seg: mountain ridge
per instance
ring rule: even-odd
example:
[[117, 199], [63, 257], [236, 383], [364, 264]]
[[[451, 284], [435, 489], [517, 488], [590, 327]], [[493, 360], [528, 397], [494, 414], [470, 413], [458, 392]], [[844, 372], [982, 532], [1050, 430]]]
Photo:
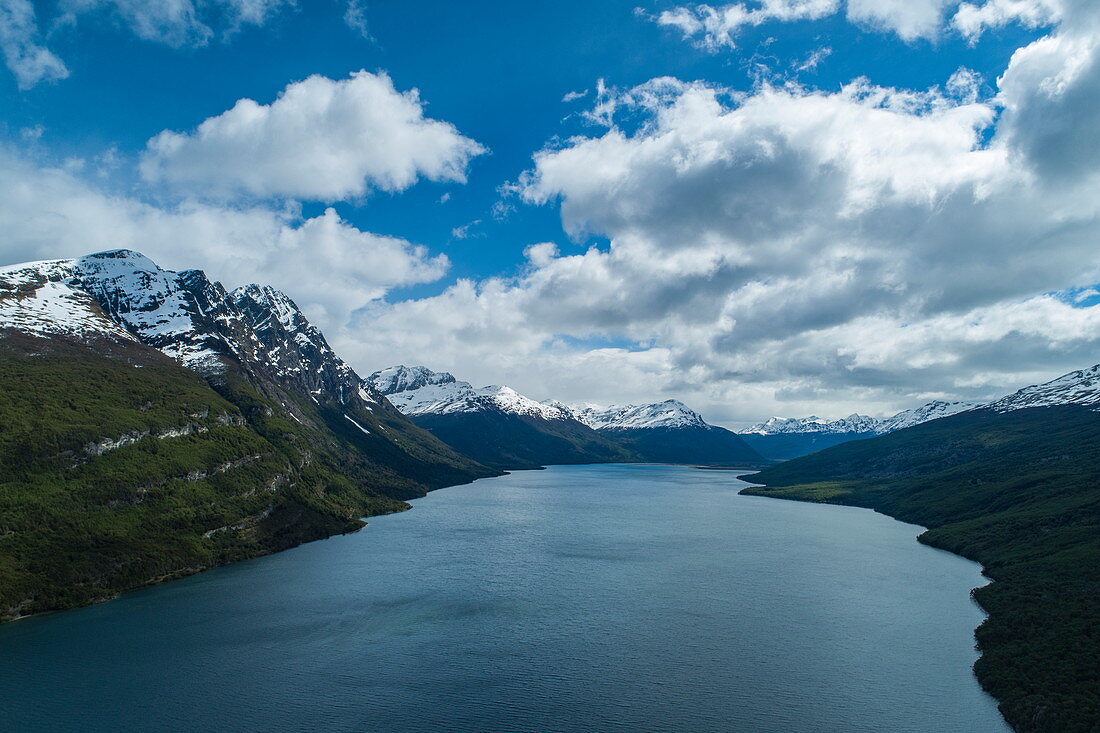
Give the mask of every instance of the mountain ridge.
[[782, 460], [793, 458], [846, 442], [874, 437], [907, 427], [980, 407], [980, 403], [966, 402], [949, 402], [936, 400], [915, 408], [902, 411], [886, 418], [876, 418], [856, 413], [837, 420], [827, 420], [813, 416], [806, 418], [786, 418], [774, 417], [764, 422], [738, 431], [752, 447], [768, 458]]

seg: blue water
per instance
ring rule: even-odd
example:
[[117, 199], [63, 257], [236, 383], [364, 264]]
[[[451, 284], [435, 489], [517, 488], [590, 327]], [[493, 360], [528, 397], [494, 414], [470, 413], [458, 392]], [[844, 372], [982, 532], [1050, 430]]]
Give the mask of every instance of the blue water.
[[983, 617], [967, 593], [984, 582], [976, 565], [913, 541], [920, 529], [865, 510], [738, 496], [742, 483], [729, 472], [658, 466], [580, 466], [525, 472], [434, 492], [406, 513], [373, 519], [365, 530], [124, 596], [115, 602], [0, 627], [0, 727], [7, 731], [646, 731], [929, 731], [1006, 731], [993, 704], [972, 678], [973, 630]]

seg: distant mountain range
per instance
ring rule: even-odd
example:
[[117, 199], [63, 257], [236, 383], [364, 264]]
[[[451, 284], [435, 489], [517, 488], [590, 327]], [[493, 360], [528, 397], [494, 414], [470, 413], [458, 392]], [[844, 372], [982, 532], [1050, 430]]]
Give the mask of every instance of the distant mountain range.
[[540, 467], [547, 464], [636, 461], [760, 466], [763, 460], [733, 432], [709, 424], [683, 404], [673, 400], [655, 404], [605, 408], [570, 406], [554, 401], [538, 402], [504, 386], [475, 387], [444, 372], [435, 372], [422, 366], [395, 366], [373, 373], [367, 380], [410, 419], [456, 449], [489, 466], [507, 469]]
[[679, 401], [669, 400], [653, 404], [601, 407], [585, 405], [572, 408], [576, 418], [598, 432], [620, 443], [650, 462], [683, 463], [713, 466], [758, 466], [765, 462], [759, 453], [747, 444], [743, 437], [724, 428], [706, 423], [701, 416]]
[[787, 460], [850, 441], [878, 436], [956, 414], [985, 407], [1002, 412], [1023, 408], [1067, 404], [1100, 404], [1100, 366], [1073, 372], [1050, 382], [1029, 387], [990, 403], [955, 401], [934, 401], [883, 419], [857, 414], [831, 421], [812, 416], [805, 418], [787, 418], [775, 417], [737, 432], [766, 459]]
[[983, 686], [999, 700], [1002, 712], [1016, 731], [1092, 731], [1100, 717], [1100, 689], [1095, 685], [1100, 642], [1095, 630], [1100, 622], [1100, 421], [1100, 368], [1099, 364], [1017, 392], [983, 406], [829, 448], [768, 468], [748, 480], [764, 485], [743, 492], [769, 497], [865, 506], [929, 528], [920, 540], [980, 562], [993, 583], [975, 591], [975, 597], [990, 615], [976, 633], [982, 656], [974, 667]]
[[739, 431], [746, 442], [766, 458], [780, 460], [793, 458], [846, 442], [884, 434], [979, 407], [982, 403], [932, 401], [920, 407], [903, 411], [889, 418], [881, 419], [857, 414], [831, 421], [812, 416], [807, 418], [772, 418], [767, 421]]
[[369, 383], [414, 422], [457, 450], [487, 465], [502, 469], [536, 468], [551, 464], [637, 461], [639, 457], [619, 444], [606, 438], [574, 418], [567, 409], [534, 401], [507, 387], [495, 386], [476, 388], [469, 383], [457, 380], [451, 374], [434, 372], [422, 366], [395, 366], [373, 373], [368, 379]]

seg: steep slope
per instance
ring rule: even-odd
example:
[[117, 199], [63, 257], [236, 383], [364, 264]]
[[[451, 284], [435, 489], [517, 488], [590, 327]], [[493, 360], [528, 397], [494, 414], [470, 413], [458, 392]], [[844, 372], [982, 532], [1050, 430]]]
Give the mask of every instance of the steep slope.
[[1086, 369], [1075, 371], [1043, 384], [1030, 386], [989, 404], [989, 408], [998, 412], [1006, 412], [1029, 408], [1072, 404], [1090, 407], [1100, 407], [1100, 363]]
[[[1089, 383], [1098, 371], [1094, 368], [1015, 393], [990, 405], [862, 441], [847, 443], [767, 469], [751, 479], [766, 485], [743, 492], [764, 496], [865, 506], [929, 528], [919, 540], [981, 562], [993, 583], [974, 592], [990, 618], [976, 631], [982, 657], [974, 667], [982, 685], [996, 697], [1007, 720], [1020, 731], [1093, 731], [1100, 722], [1100, 639], [1095, 632], [1100, 625], [1100, 414]], [[1044, 406], [1032, 407], [1039, 395]]]
[[884, 434], [925, 422], [979, 407], [980, 403], [932, 401], [920, 407], [900, 412], [891, 417], [882, 419], [856, 414], [837, 420], [831, 421], [812, 416], [808, 418], [784, 418], [774, 417], [765, 422], [739, 431], [748, 444], [769, 459], [784, 460], [808, 454], [831, 446]]
[[636, 455], [576, 420], [568, 411], [560, 407], [536, 402], [507, 387], [495, 386], [477, 388], [446, 373], [437, 373], [422, 367], [395, 366], [373, 373], [367, 381], [414, 422], [457, 450], [486, 465], [502, 469], [535, 468], [551, 464], [633, 461], [639, 459]]
[[981, 407], [982, 403], [962, 401], [955, 401], [949, 402], [936, 400], [916, 408], [903, 411], [881, 421], [875, 432], [879, 434], [883, 434], [968, 411]]
[[714, 466], [762, 466], [766, 461], [739, 436], [731, 431], [706, 423], [701, 416], [679, 401], [669, 400], [660, 403], [602, 408], [589, 405], [573, 408], [578, 420], [633, 451], [649, 462], [692, 464]]
[[414, 426], [339, 359], [289, 299], [275, 291], [254, 286], [229, 293], [197, 271], [168, 273], [137, 253], [118, 251], [69, 260], [0, 268], [0, 389], [6, 396], [0, 411], [0, 619], [94, 602], [126, 589], [360, 527], [360, 517], [407, 508], [403, 500], [423, 495], [429, 489], [494, 474]]

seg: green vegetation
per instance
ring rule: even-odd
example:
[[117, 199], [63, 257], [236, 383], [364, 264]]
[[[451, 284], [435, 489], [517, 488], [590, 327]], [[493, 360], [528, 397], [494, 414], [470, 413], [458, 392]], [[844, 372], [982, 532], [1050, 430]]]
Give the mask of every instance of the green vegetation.
[[546, 465], [610, 462], [629, 462], [641, 460], [640, 456], [611, 439], [578, 422], [561, 420], [545, 420], [495, 412], [473, 412], [469, 413], [427, 414], [414, 417], [414, 421], [444, 442], [481, 463], [503, 470], [540, 468]]
[[348, 407], [350, 413], [239, 375], [228, 375], [215, 386], [151, 348], [136, 344], [98, 343], [93, 345], [7, 333], [0, 346], [0, 620], [92, 603], [136, 587], [362, 527], [361, 517], [407, 509], [406, 499], [421, 496], [428, 490], [494, 473], [460, 456], [391, 410]]
[[980, 562], [993, 583], [975, 591], [975, 597], [990, 616], [975, 633], [982, 656], [974, 667], [982, 686], [998, 699], [1003, 716], [1019, 731], [1100, 731], [1100, 414], [1079, 407], [1067, 406], [999, 414], [979, 411], [938, 420], [877, 438], [847, 443], [773, 467], [749, 479], [767, 485], [744, 490], [745, 494], [863, 506], [930, 528], [919, 540]]
[[869, 437], [868, 433], [786, 433], [766, 435], [756, 434], [740, 434], [746, 443], [767, 460], [788, 460], [815, 452], [840, 444]]
[[645, 462], [689, 464], [729, 467], [756, 467], [770, 463], [746, 443], [741, 436], [723, 428], [715, 426], [689, 428], [660, 427], [637, 429], [605, 429], [600, 431], [640, 456]]

